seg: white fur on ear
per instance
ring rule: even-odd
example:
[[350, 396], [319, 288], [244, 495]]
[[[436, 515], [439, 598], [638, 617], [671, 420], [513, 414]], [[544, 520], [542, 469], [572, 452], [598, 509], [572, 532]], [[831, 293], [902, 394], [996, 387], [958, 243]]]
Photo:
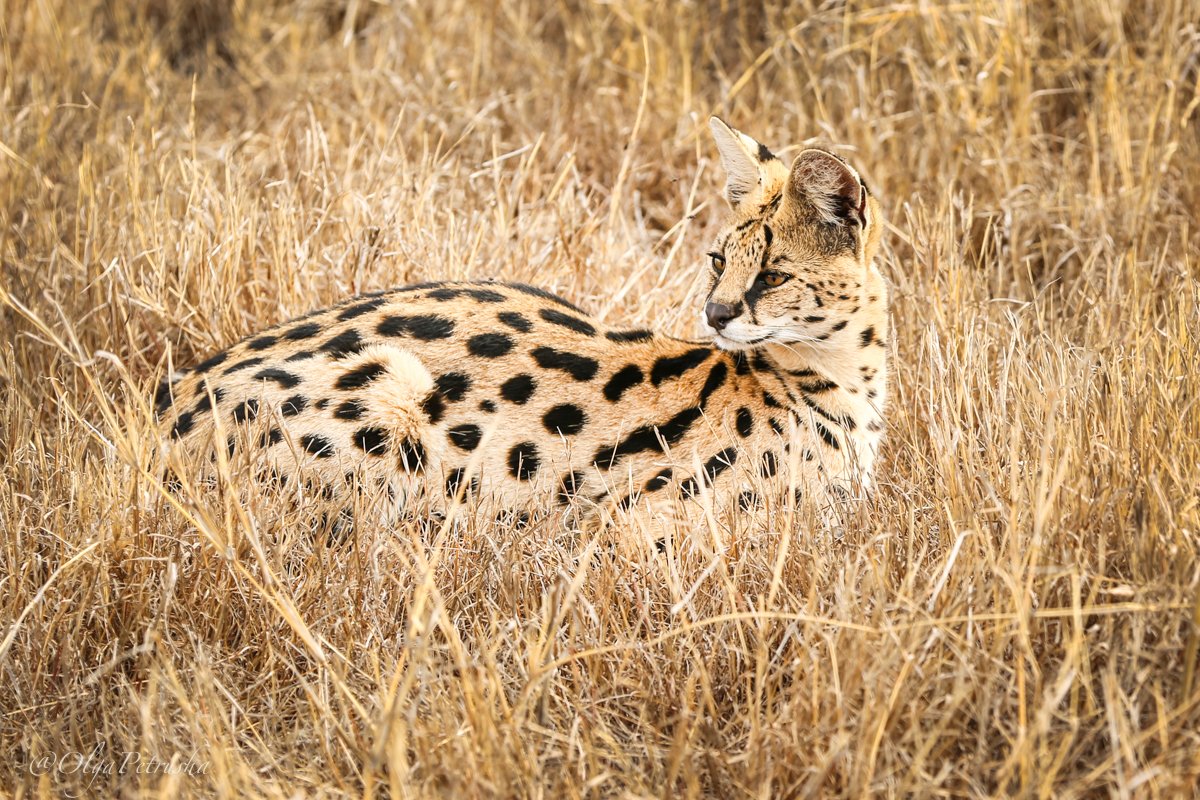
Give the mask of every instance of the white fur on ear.
[[732, 128], [717, 116], [711, 116], [710, 127], [727, 174], [725, 193], [730, 204], [735, 206], [745, 197], [754, 192], [760, 187], [762, 175], [762, 162], [776, 158], [766, 147], [752, 138]]
[[809, 207], [823, 222], [842, 224], [854, 221], [865, 227], [866, 223], [866, 193], [857, 172], [842, 160], [824, 150], [810, 149], [802, 152], [795, 158], [787, 184], [787, 194], [793, 200]]

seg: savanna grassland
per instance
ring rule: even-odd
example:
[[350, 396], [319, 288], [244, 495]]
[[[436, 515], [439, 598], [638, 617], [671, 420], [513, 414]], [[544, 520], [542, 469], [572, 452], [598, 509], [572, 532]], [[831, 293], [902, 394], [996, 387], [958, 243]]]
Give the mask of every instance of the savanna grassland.
[[[730, 2], [250, 0], [0, 0], [0, 792], [21, 797], [565, 797], [1194, 796], [1200, 775], [1200, 406], [1200, 2], [806, 2], [762, 8]], [[304, 492], [284, 499], [232, 472], [211, 486], [166, 487], [149, 398], [167, 366], [193, 363], [243, 335], [353, 294], [426, 279], [492, 277], [546, 286], [607, 320], [694, 335], [708, 238], [722, 219], [722, 176], [705, 122], [715, 112], [788, 156], [807, 143], [834, 147], [862, 170], [890, 219], [881, 265], [894, 286], [890, 424], [873, 497], [852, 507], [845, 527], [824, 530], [801, 511], [697, 521], [658, 551], [634, 513], [595, 533], [534, 518], [524, 527], [497, 519], [485, 502], [461, 507], [443, 524], [361, 525], [345, 540], [314, 536], [303, 520]], [[101, 771], [130, 752], [175, 768]], [[100, 752], [85, 771], [69, 755]]]

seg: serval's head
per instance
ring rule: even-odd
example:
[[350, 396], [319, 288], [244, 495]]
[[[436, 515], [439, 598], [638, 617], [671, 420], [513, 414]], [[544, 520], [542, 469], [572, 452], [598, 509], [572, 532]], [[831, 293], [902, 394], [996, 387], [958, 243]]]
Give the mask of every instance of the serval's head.
[[872, 263], [879, 246], [882, 223], [879, 206], [856, 171], [838, 156], [819, 149], [803, 149], [788, 166], [764, 145], [713, 116], [710, 124], [727, 174], [726, 197], [733, 211], [727, 225], [718, 233], [710, 255], [710, 285], [702, 318], [718, 346], [730, 350], [750, 349], [773, 343], [829, 346], [860, 330], [853, 323], [858, 315], [885, 312], [886, 294], [882, 277]]

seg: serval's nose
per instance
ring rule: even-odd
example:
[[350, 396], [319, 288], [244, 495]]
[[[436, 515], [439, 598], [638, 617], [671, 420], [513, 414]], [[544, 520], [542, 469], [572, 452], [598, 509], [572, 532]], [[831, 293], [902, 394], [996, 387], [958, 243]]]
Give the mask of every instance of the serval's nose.
[[734, 319], [740, 312], [741, 310], [727, 304], [708, 302], [705, 308], [705, 312], [708, 323], [715, 330], [720, 331], [724, 329], [730, 321]]

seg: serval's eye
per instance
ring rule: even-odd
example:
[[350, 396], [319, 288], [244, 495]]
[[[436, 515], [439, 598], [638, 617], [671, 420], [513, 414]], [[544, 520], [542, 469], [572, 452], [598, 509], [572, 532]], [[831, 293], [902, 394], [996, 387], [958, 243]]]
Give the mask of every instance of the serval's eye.
[[781, 286], [782, 284], [786, 282], [789, 276], [782, 273], [772, 271], [764, 273], [761, 277], [761, 280], [768, 286], [773, 288]]
[[708, 253], [711, 259], [711, 265], [713, 269], [717, 274], [721, 274], [725, 267], [725, 257], [719, 253], [713, 252]]

